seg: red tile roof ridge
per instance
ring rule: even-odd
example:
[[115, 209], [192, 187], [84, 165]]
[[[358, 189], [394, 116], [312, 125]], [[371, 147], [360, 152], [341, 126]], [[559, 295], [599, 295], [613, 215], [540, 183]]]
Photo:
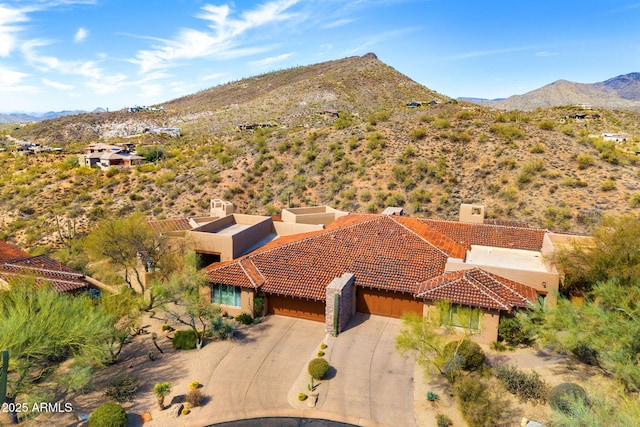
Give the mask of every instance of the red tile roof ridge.
[[[258, 288], [266, 282], [266, 279], [262, 273], [252, 260], [248, 257], [238, 261], [238, 263], [243, 272], [246, 274], [249, 280], [254, 286], [254, 288]], [[252, 275], [254, 275], [257, 274], [261, 280], [259, 283]], [[247, 264], [245, 267], [245, 263]]]
[[550, 232], [550, 230], [545, 228], [539, 228], [528, 226], [525, 227], [516, 225], [490, 224], [492, 223], [479, 223], [463, 221], [447, 220], [428, 218], [415, 218], [421, 221], [430, 221], [446, 223], [453, 224], [459, 224], [481, 226], [485, 227], [500, 228], [517, 229], [531, 231], [537, 231]]
[[[470, 245], [463, 245], [456, 242], [448, 236], [438, 231], [419, 221], [418, 218], [411, 218], [396, 216], [387, 216], [391, 219], [435, 248], [448, 257], [452, 257], [461, 259], [465, 259], [466, 252], [470, 247]], [[446, 251], [437, 245], [437, 241], [433, 241], [428, 239], [417, 231], [410, 228], [402, 222], [408, 222], [410, 221], [414, 221], [429, 228], [430, 232], [435, 234], [440, 239], [453, 245], [455, 250], [450, 253]]]
[[425, 297], [427, 292], [431, 292], [440, 288], [448, 287], [457, 282], [465, 281], [475, 288], [479, 292], [484, 295], [500, 307], [507, 311], [511, 311], [513, 304], [509, 305], [510, 301], [507, 301], [504, 297], [493, 291], [474, 276], [476, 274], [481, 274], [500, 286], [518, 299], [524, 304], [531, 303], [527, 298], [508, 285], [503, 282], [506, 281], [513, 284], [518, 283], [483, 270], [480, 268], [476, 267], [466, 270], [460, 270], [444, 274], [444, 275], [422, 282], [419, 291], [414, 295], [417, 297]]
[[10, 262], [0, 264], [0, 268], [6, 268], [9, 270], [18, 271], [23, 270], [27, 270], [31, 271], [35, 273], [40, 273], [51, 274], [59, 276], [72, 276], [80, 279], [85, 277], [85, 275], [81, 273], [71, 271], [63, 270], [54, 270], [36, 267], [27, 266], [21, 265], [15, 265]]

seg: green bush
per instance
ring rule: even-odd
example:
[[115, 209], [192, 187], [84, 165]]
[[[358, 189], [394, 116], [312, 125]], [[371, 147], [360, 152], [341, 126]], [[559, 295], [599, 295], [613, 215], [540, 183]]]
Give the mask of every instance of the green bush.
[[235, 320], [245, 325], [248, 325], [253, 323], [253, 320], [251, 316], [247, 313], [241, 313], [235, 317]]
[[265, 300], [264, 297], [255, 297], [253, 300], [254, 307], [253, 309], [254, 313], [253, 313], [255, 317], [259, 317], [263, 315], [264, 308], [264, 304]]
[[88, 427], [123, 427], [127, 424], [128, 416], [123, 407], [116, 403], [105, 403], [96, 409], [89, 418], [88, 423]]
[[599, 366], [598, 357], [599, 355], [597, 350], [594, 349], [588, 345], [584, 344], [581, 344], [572, 349], [572, 353], [582, 362], [588, 365], [595, 366]]
[[515, 366], [499, 366], [494, 369], [494, 373], [497, 379], [501, 381], [504, 386], [509, 392], [518, 396], [521, 402], [526, 402], [531, 401], [535, 403], [544, 403], [549, 392], [549, 388], [545, 381], [541, 378], [537, 372], [533, 371], [528, 373], [520, 370]]
[[319, 380], [323, 378], [327, 375], [329, 368], [329, 363], [323, 358], [315, 358], [309, 362], [308, 369], [309, 373], [313, 379]]
[[467, 338], [461, 341], [453, 341], [447, 344], [444, 349], [444, 353], [448, 358], [455, 359], [455, 362], [458, 367], [466, 371], [475, 371], [484, 363], [486, 356], [481, 347], [476, 343]]
[[298, 393], [297, 397], [299, 401], [305, 401], [308, 397], [308, 395], [302, 392]]
[[172, 345], [174, 349], [181, 350], [188, 350], [196, 348], [196, 335], [195, 331], [190, 329], [191, 330], [186, 330], [176, 331], [172, 341]]
[[549, 394], [549, 402], [551, 407], [556, 411], [566, 413], [570, 413], [572, 405], [579, 400], [587, 404], [588, 402], [585, 390], [577, 384], [573, 383], [562, 383], [552, 388]]
[[498, 340], [503, 341], [512, 346], [524, 345], [529, 346], [532, 342], [532, 336], [530, 332], [523, 329], [520, 320], [515, 316], [502, 316], [499, 322], [498, 331]]
[[123, 374], [112, 380], [108, 385], [105, 392], [105, 396], [106, 396], [121, 404], [131, 400], [133, 395], [137, 390], [140, 384], [139, 378], [127, 374]]

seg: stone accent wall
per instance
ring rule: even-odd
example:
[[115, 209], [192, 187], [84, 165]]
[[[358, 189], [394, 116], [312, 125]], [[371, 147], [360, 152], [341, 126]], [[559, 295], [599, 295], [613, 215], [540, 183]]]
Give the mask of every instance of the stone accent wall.
[[[326, 302], [325, 315], [326, 332], [334, 334], [334, 314], [337, 309], [338, 315], [337, 333], [341, 333], [345, 328], [347, 323], [354, 312], [355, 304], [355, 298], [354, 275], [351, 273], [345, 273], [340, 277], [335, 278], [326, 289]], [[335, 307], [336, 301], [335, 294], [339, 295], [339, 307]]]

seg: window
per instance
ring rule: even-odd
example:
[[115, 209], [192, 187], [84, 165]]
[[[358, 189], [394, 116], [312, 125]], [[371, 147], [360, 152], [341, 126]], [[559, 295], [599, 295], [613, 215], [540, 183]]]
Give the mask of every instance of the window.
[[212, 285], [212, 302], [216, 304], [239, 307], [241, 306], [241, 289], [237, 287], [229, 285], [220, 284]]
[[459, 327], [474, 330], [479, 330], [480, 310], [476, 308], [472, 308], [464, 306], [452, 304], [444, 304], [441, 308], [441, 324], [446, 326]]

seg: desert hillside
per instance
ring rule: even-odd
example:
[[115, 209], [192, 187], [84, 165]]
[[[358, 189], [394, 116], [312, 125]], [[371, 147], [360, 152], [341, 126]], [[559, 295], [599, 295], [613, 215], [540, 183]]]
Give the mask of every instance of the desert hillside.
[[[8, 126], [0, 143], [0, 238], [31, 248], [60, 245], [60, 237], [89, 230], [96, 221], [141, 211], [153, 219], [207, 214], [210, 197], [230, 199], [241, 213], [277, 214], [283, 206], [329, 205], [353, 212], [380, 212], [387, 206], [403, 206], [409, 215], [457, 219], [459, 203], [484, 203], [490, 217], [528, 222], [533, 226], [576, 231], [587, 231], [604, 213], [619, 214], [640, 210], [639, 168], [635, 153], [638, 149], [638, 114], [630, 111], [598, 109], [583, 111], [568, 107], [506, 112], [472, 104], [459, 103], [416, 83], [370, 54], [285, 70], [237, 81], [164, 103], [160, 111], [92, 113], [62, 117], [18, 127]], [[151, 162], [126, 170], [81, 168], [76, 160], [85, 145], [95, 142], [115, 143], [129, 141]], [[23, 156], [15, 149], [16, 140], [63, 148], [65, 152]], [[628, 141], [617, 143], [603, 140], [603, 132], [626, 132]], [[152, 127], [181, 128], [181, 137], [147, 132]], [[263, 124], [262, 128], [246, 129], [238, 124]], [[569, 118], [582, 113], [586, 118]]]

